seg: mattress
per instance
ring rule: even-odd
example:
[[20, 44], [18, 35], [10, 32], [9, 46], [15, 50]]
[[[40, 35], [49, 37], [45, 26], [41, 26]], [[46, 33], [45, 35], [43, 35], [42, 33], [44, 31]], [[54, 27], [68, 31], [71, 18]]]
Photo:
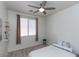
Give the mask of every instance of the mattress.
[[64, 50], [51, 45], [37, 50], [35, 50], [29, 53], [29, 56], [32, 57], [76, 57], [76, 55], [70, 52]]

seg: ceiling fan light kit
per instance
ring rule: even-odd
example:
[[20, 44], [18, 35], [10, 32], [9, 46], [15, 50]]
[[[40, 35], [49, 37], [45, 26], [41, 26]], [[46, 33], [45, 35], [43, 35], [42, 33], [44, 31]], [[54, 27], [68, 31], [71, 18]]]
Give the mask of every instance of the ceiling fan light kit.
[[37, 10], [32, 13], [34, 14], [38, 12], [40, 12], [44, 14], [44, 15], [48, 14], [46, 12], [46, 10], [53, 10], [57, 8], [53, 7], [47, 7], [45, 8], [47, 1], [42, 1], [44, 2], [40, 3], [40, 7], [31, 5], [27, 5], [30, 7], [36, 8]]
[[39, 10], [40, 12], [44, 12], [45, 10], [45, 9], [41, 7]]

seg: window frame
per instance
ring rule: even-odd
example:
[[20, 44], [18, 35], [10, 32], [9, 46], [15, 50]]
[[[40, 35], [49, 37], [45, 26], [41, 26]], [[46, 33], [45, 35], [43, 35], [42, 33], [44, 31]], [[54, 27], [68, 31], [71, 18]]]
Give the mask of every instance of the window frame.
[[[21, 18], [22, 18], [26, 19], [25, 18], [27, 19], [27, 36], [36, 36], [36, 19], [34, 18], [27, 17], [20, 17], [20, 22], [21, 20]], [[29, 35], [30, 31], [29, 33], [29, 20], [33, 20], [31, 19], [35, 20], [35, 35]], [[20, 23], [21, 25], [21, 22]], [[21, 27], [20, 26], [20, 28], [21, 28]], [[22, 37], [22, 36], [21, 35], [21, 37]]]

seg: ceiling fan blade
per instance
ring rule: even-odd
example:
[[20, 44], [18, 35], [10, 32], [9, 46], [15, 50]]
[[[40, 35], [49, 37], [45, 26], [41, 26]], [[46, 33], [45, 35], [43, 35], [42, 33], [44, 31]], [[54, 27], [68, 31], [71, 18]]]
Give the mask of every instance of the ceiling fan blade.
[[46, 5], [47, 1], [44, 1], [40, 4], [42, 8], [43, 7]]
[[37, 13], [38, 12], [40, 11], [38, 10], [36, 11], [34, 11], [33, 14]]
[[46, 15], [46, 11], [44, 11], [43, 14]]
[[36, 8], [39, 9], [40, 7], [35, 6], [31, 5], [27, 5], [30, 7]]
[[47, 10], [53, 10], [57, 8], [54, 7], [50, 7], [46, 8], [43, 9]]

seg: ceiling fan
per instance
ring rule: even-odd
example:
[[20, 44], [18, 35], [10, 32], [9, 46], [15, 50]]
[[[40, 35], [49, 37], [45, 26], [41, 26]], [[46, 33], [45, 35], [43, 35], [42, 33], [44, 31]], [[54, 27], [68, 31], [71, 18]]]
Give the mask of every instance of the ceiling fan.
[[40, 12], [44, 14], [44, 15], [48, 14], [46, 12], [46, 10], [53, 10], [57, 8], [53, 7], [45, 7], [47, 3], [47, 1], [42, 1], [44, 2], [40, 3], [40, 7], [31, 5], [29, 5], [27, 6], [31, 7], [38, 9], [32, 13], [34, 14], [38, 12]]

